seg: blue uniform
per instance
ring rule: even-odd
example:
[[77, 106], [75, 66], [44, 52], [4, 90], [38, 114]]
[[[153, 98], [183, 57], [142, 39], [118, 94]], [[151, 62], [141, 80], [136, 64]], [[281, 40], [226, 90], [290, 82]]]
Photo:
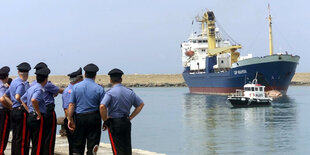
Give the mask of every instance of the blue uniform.
[[[59, 90], [59, 87], [55, 86], [54, 84], [49, 81], [48, 81], [46, 85], [42, 88], [44, 88], [43, 97], [44, 95], [44, 101], [46, 105], [53, 104], [55, 104], [54, 94], [57, 94]], [[38, 83], [37, 82], [36, 80], [32, 82], [30, 86], [32, 86]]]
[[32, 83], [31, 81], [30, 87], [31, 87], [36, 84], [37, 84], [37, 81], [35, 79]]
[[65, 109], [67, 109], [69, 105], [70, 102], [69, 102], [73, 86], [72, 84], [69, 84], [65, 90], [64, 91], [62, 95], [63, 107]]
[[25, 95], [24, 94], [30, 86], [29, 85], [28, 81], [22, 81], [22, 79], [18, 78], [17, 78], [13, 80], [9, 88], [9, 89], [6, 90], [6, 95], [10, 97], [13, 103], [12, 109], [13, 108], [20, 107], [21, 105], [21, 103], [20, 103], [16, 100], [15, 95], [18, 94], [21, 96]]
[[[0, 145], [0, 153], [1, 155], [4, 154], [4, 151], [6, 148], [9, 136], [10, 130], [11, 121], [10, 120], [10, 110], [6, 108], [0, 103], [0, 140], [1, 138]], [[3, 83], [1, 79], [0, 81], [0, 98], [4, 94], [7, 88]]]
[[130, 89], [125, 87], [121, 84], [116, 84], [111, 89], [107, 91], [102, 101], [101, 100], [101, 104], [105, 105], [108, 109], [108, 113], [109, 117], [114, 118], [128, 117], [130, 113], [130, 109], [132, 106], [137, 107], [144, 102]]
[[[7, 89], [7, 88], [3, 83], [1, 79], [0, 82], [0, 97], [2, 97]], [[3, 109], [4, 108], [2, 104], [0, 102], [0, 109]]]
[[89, 112], [98, 111], [99, 109], [100, 102], [103, 98], [105, 93], [104, 88], [95, 83], [95, 81], [89, 78], [87, 78], [80, 82], [78, 83], [73, 86], [72, 91], [69, 102], [75, 104], [77, 114], [81, 113], [85, 113]]
[[[63, 92], [62, 97], [63, 105], [63, 109], [68, 109], [69, 103], [70, 98], [73, 86], [71, 83], [70, 83]], [[72, 154], [72, 147], [73, 135], [70, 131], [68, 127], [68, 121], [66, 117], [65, 116], [64, 123], [67, 135], [67, 137], [69, 145], [69, 154]], [[74, 115], [73, 116], [74, 118]]]
[[38, 102], [40, 112], [44, 114], [45, 112], [46, 114], [46, 108], [43, 96], [43, 93], [44, 89], [41, 84], [37, 83], [35, 84], [27, 90], [27, 92], [22, 96], [21, 100], [26, 103], [29, 109], [29, 112], [34, 112], [35, 110], [33, 106], [31, 101], [32, 99], [36, 99], [39, 103]]
[[104, 88], [95, 83], [94, 79], [87, 78], [82, 81], [78, 83], [73, 86], [69, 102], [75, 104], [75, 110], [76, 114], [75, 117], [76, 129], [73, 136], [74, 141], [72, 141], [72, 153], [84, 154], [84, 150], [86, 141], [87, 141], [87, 154], [93, 154], [92, 151], [95, 145], [99, 145], [101, 132], [101, 119], [99, 111], [100, 102], [103, 98], [105, 93]]

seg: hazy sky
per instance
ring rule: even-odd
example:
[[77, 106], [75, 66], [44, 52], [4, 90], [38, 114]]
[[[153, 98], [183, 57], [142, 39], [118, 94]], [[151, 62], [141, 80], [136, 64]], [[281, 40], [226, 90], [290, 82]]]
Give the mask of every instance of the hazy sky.
[[263, 0], [134, 0], [54, 0], [47, 1], [37, 0], [14, 1], [10, 0], [0, 0], [0, 38], [1, 66], [7, 65], [11, 67], [11, 75], [16, 75], [16, 65], [24, 61], [29, 62], [33, 68], [37, 62], [43, 61], [47, 63], [53, 74], [67, 74], [91, 62], [97, 64], [100, 69], [99, 74], [106, 74], [110, 69], [118, 67], [128, 74], [178, 73], [182, 72], [180, 43], [186, 40], [196, 26], [192, 26], [192, 21], [196, 15], [206, 9], [213, 10], [217, 20], [229, 35], [236, 41], [242, 45], [241, 56], [252, 52], [255, 57], [269, 54], [268, 35], [267, 6], [270, 2], [273, 19], [274, 47], [275, 51], [285, 51], [301, 56], [300, 63], [297, 68], [297, 72], [310, 72], [310, 51], [306, 49], [310, 42], [310, 13], [309, 9], [310, 3], [306, 0], [275, 0], [271, 1]]

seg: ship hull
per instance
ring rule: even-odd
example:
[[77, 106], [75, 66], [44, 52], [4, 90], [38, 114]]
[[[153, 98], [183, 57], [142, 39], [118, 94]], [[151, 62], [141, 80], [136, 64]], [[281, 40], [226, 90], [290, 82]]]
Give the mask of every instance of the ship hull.
[[245, 60], [239, 61], [233, 65], [233, 67], [229, 70], [224, 72], [214, 73], [207, 73], [207, 71], [203, 73], [190, 73], [186, 68], [183, 73], [183, 77], [185, 81], [188, 86], [191, 93], [204, 94], [229, 94], [233, 93], [238, 89], [243, 89], [243, 86], [253, 80], [257, 75], [258, 83], [266, 86], [265, 90], [277, 90], [283, 93], [281, 94], [286, 94], [288, 88], [295, 73], [297, 64], [299, 60], [299, 56], [283, 55], [273, 55], [259, 58], [253, 58]]
[[234, 108], [253, 107], [259, 107], [270, 106], [271, 104], [271, 100], [269, 99], [258, 99], [254, 98], [252, 99], [244, 97], [229, 97], [228, 99], [231, 104]]

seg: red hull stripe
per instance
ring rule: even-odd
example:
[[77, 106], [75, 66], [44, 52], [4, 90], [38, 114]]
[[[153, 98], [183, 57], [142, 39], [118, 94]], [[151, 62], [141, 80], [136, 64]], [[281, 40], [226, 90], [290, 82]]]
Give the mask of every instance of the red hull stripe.
[[8, 118], [8, 114], [6, 114], [4, 126], [2, 137], [0, 150], [0, 154], [3, 154], [4, 152], [4, 142], [6, 134], [7, 130], [6, 132], [7, 128]]
[[26, 113], [24, 113], [23, 122], [23, 128], [22, 137], [22, 141], [21, 146], [22, 144], [21, 149], [21, 154], [23, 155], [24, 153], [25, 144], [26, 132]]
[[[242, 89], [244, 88], [235, 87], [231, 87], [227, 88], [223, 87], [191, 87], [189, 88], [191, 93], [208, 94], [226, 94], [235, 93], [236, 91], [236, 89]], [[277, 90], [283, 92], [287, 92], [285, 91], [289, 88], [287, 87], [278, 87], [274, 88], [276, 87], [267, 86], [265, 89], [265, 91], [273, 90]]]
[[55, 112], [53, 112], [53, 117], [52, 128], [52, 132], [50, 140], [49, 150], [50, 150], [49, 154], [52, 155], [52, 148], [54, 137], [55, 131], [54, 133], [55, 127]]
[[40, 121], [41, 119], [40, 124], [40, 128], [38, 141], [37, 148], [37, 153], [35, 154], [40, 155], [40, 150], [41, 150], [40, 146], [41, 148], [41, 144], [43, 129], [43, 118], [41, 115]]
[[109, 136], [111, 143], [114, 155], [118, 155], [117, 154], [114, 143], [111, 133], [109, 127], [108, 130]]

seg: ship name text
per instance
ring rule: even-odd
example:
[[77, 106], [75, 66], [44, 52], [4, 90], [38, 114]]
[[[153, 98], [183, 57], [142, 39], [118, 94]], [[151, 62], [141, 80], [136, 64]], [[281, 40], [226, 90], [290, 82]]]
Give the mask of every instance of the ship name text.
[[234, 75], [242, 74], [246, 74], [248, 72], [245, 70], [236, 70], [235, 72], [234, 70]]

